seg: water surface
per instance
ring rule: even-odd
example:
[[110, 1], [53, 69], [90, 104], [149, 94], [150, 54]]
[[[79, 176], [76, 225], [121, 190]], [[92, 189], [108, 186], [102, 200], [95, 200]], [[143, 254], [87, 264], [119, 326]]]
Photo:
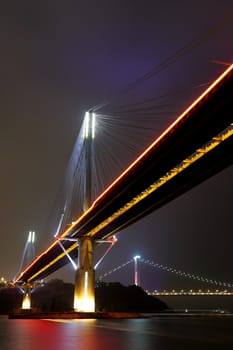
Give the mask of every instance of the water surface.
[[233, 349], [233, 317], [229, 316], [221, 317], [216, 316], [208, 317], [171, 317], [167, 316], [150, 319], [108, 320], [16, 320], [5, 317], [0, 317], [0, 350], [7, 350], [101, 350], [105, 349], [124, 350], [155, 350], [210, 349], [228, 350]]

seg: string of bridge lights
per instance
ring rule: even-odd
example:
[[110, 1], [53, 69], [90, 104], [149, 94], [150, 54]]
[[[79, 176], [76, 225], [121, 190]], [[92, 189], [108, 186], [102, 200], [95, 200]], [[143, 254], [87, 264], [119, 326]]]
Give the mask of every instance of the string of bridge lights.
[[98, 280], [100, 280], [100, 281], [109, 275], [121, 269], [134, 261], [133, 259], [132, 259], [128, 261], [109, 271], [100, 276], [99, 276]]
[[[202, 282], [210, 284], [217, 286], [231, 288], [233, 287], [232, 283], [225, 282], [207, 278], [202, 276], [190, 273], [170, 267], [167, 266], [159, 263], [154, 262], [148, 259], [140, 258], [136, 259], [140, 262], [155, 268], [168, 272], [175, 274], [181, 277], [188, 278], [193, 280]], [[107, 272], [100, 276], [98, 280], [101, 280], [113, 273], [123, 268], [129, 264], [134, 263], [135, 259], [134, 258], [130, 260]]]

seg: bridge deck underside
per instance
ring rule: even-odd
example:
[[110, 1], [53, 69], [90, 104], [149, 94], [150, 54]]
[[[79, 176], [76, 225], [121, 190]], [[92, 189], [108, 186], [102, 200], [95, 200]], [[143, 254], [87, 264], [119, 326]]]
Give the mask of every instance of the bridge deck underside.
[[[225, 79], [181, 119], [159, 142], [155, 143], [141, 159], [123, 175], [119, 181], [99, 199], [87, 214], [68, 232], [67, 237], [79, 238], [84, 235], [92, 236], [96, 239], [105, 238], [118, 232], [139, 219], [164, 205], [177, 197], [233, 163], [233, 136], [230, 137], [182, 171], [151, 193], [113, 219], [106, 221], [154, 183], [173, 169], [179, 164], [219, 134], [233, 123], [233, 105], [232, 101], [233, 91], [233, 75], [232, 69]], [[21, 276], [21, 280], [25, 281], [43, 278], [69, 262], [66, 255], [62, 255], [61, 247], [57, 244], [50, 247], [47, 252], [35, 261]], [[76, 243], [68, 241], [63, 241], [64, 248], [70, 250], [70, 254], [74, 259], [77, 255]], [[34, 277], [32, 277], [40, 270], [42, 271]], [[53, 259], [60, 256], [57, 262]], [[50, 262], [50, 266], [43, 269]]]

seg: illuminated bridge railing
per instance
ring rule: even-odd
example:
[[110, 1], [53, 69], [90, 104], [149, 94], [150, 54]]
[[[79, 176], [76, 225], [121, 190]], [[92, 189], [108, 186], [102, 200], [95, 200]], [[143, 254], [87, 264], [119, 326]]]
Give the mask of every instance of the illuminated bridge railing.
[[[76, 238], [88, 236], [98, 239], [106, 238], [122, 230], [129, 225], [155, 210], [226, 167], [233, 163], [233, 104], [232, 100], [233, 82], [233, 65], [232, 65], [168, 127], [116, 180], [95, 200], [87, 211], [80, 217], [63, 233], [60, 237]], [[16, 281], [32, 281], [43, 278], [69, 262], [66, 255], [59, 246], [58, 241], [55, 241], [17, 277]], [[72, 257], [77, 256], [77, 243], [66, 241], [63, 246]]]
[[172, 289], [174, 290], [168, 290], [158, 291], [156, 290], [152, 292], [148, 292], [149, 295], [158, 296], [233, 296], [233, 291], [225, 290], [200, 290], [202, 289], [196, 290], [191, 290], [193, 289], [187, 290], [176, 290]]

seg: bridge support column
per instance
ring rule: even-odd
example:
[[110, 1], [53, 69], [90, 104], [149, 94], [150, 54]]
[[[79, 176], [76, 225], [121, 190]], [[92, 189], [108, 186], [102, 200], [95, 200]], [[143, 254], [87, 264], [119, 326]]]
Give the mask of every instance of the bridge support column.
[[[76, 273], [75, 289], [74, 294], [74, 308], [76, 311], [87, 312], [95, 312], [95, 304], [94, 275], [95, 277], [94, 271], [93, 260], [94, 240], [90, 237], [83, 237], [78, 240], [78, 269]], [[95, 130], [95, 114], [93, 113], [86, 112], [85, 116], [84, 125], [84, 131], [83, 138], [84, 136], [85, 146], [86, 152], [85, 153], [86, 171], [84, 185], [84, 201], [83, 206], [84, 212], [89, 208], [91, 201], [92, 178], [91, 174], [92, 166], [92, 150], [93, 146], [92, 142], [94, 138]]]
[[22, 309], [26, 310], [27, 309], [31, 309], [31, 285], [29, 284], [25, 284], [27, 285], [23, 286], [24, 292], [22, 304]]
[[78, 269], [76, 273], [75, 289], [74, 294], [74, 307], [75, 311], [82, 312], [95, 312], [95, 291], [94, 287], [95, 279], [95, 274], [93, 265], [93, 261], [94, 243], [93, 239], [89, 237], [83, 237], [78, 240], [78, 250], [79, 248], [78, 257]]

